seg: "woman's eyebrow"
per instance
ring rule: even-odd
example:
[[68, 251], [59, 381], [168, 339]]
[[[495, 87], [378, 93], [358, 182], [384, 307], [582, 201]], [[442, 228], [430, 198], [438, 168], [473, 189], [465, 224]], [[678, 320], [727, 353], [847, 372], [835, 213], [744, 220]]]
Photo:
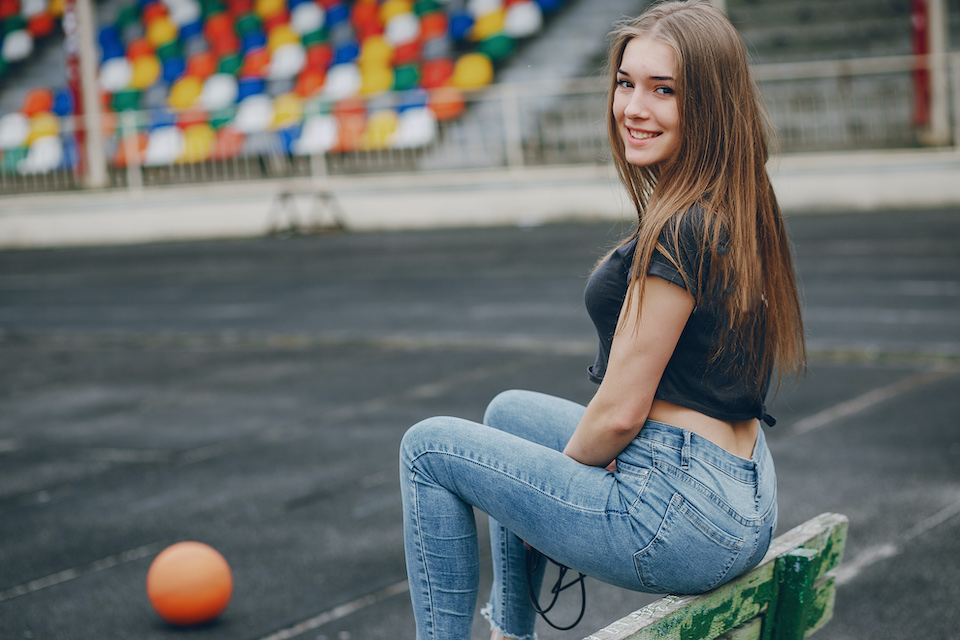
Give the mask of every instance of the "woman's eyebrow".
[[[661, 81], [673, 81], [676, 79], [674, 77], [667, 75], [652, 75], [648, 77], [650, 80]], [[628, 77], [632, 75], [626, 71], [622, 69], [618, 69], [618, 75], [622, 75]]]

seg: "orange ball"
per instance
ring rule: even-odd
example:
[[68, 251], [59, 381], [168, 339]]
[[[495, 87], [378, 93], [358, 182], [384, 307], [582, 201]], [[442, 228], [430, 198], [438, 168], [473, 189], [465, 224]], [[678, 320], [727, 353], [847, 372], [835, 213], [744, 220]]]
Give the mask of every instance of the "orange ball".
[[161, 552], [153, 561], [147, 573], [146, 586], [147, 595], [153, 607], [164, 620], [173, 625], [184, 626], [198, 625], [213, 620], [225, 610], [232, 596], [233, 586], [232, 574], [229, 565], [221, 554], [208, 545], [198, 542], [187, 541], [174, 544]]

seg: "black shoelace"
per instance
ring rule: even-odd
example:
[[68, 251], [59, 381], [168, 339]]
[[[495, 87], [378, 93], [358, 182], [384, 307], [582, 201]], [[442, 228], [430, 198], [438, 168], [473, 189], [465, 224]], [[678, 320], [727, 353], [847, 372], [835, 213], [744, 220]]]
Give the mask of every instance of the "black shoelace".
[[[528, 581], [529, 596], [536, 612], [552, 627], [561, 631], [572, 629], [581, 621], [584, 615], [586, 595], [585, 588], [585, 574], [578, 572], [580, 576], [563, 585], [566, 574], [570, 569], [533, 549], [527, 549], [526, 566]], [[573, 623], [568, 626], [559, 626], [549, 619], [546, 614], [551, 611], [558, 601], [559, 593], [579, 583], [581, 592], [581, 606], [579, 615]], [[541, 562], [544, 558], [559, 567], [559, 573], [555, 584], [551, 589], [552, 599], [547, 607], [541, 607], [538, 595], [535, 590], [533, 582], [533, 575], [539, 568]]]

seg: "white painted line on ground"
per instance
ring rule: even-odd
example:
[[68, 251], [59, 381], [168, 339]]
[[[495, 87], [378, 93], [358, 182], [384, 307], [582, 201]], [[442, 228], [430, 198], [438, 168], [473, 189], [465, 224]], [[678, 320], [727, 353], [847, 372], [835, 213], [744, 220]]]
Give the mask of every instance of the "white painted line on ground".
[[899, 555], [902, 551], [901, 546], [891, 543], [883, 543], [866, 548], [854, 558], [841, 564], [834, 572], [838, 586], [851, 582], [866, 568], [880, 561]]
[[960, 500], [920, 522], [903, 535], [902, 542], [908, 542], [922, 535], [957, 515], [960, 514]]
[[11, 439], [0, 439], [0, 453], [4, 453], [16, 451], [20, 448], [20, 442], [16, 439], [9, 438]]
[[[865, 410], [903, 393], [956, 374], [955, 370], [945, 369], [918, 373], [883, 387], [871, 391], [800, 420], [789, 427], [788, 438], [804, 434]], [[931, 516], [923, 520], [895, 540], [870, 546], [863, 550], [854, 558], [845, 562], [834, 571], [838, 586], [851, 582], [867, 568], [882, 561], [896, 556], [902, 553], [909, 542], [960, 513], [960, 499]]]
[[402, 581], [381, 590], [336, 607], [323, 613], [265, 637], [260, 640], [288, 640], [295, 637], [366, 608], [394, 596], [408, 591], [408, 581]]
[[865, 569], [877, 563], [901, 554], [907, 547], [908, 543], [947, 521], [960, 514], [960, 499], [923, 520], [899, 537], [897, 541], [879, 544], [868, 547], [859, 553], [855, 558], [843, 563], [834, 572], [838, 586], [846, 584], [854, 580]]
[[831, 322], [847, 324], [872, 325], [876, 324], [889, 325], [934, 325], [955, 326], [960, 322], [960, 314], [953, 310], [929, 309], [906, 309], [855, 307], [851, 308], [839, 307], [808, 307], [804, 314], [805, 319], [814, 320], [820, 322]]
[[67, 582], [80, 577], [108, 569], [129, 562], [141, 559], [158, 552], [164, 547], [164, 543], [151, 543], [104, 558], [88, 564], [68, 569], [16, 586], [0, 591], [0, 602], [9, 600]]
[[166, 450], [135, 449], [123, 448], [93, 447], [89, 448], [77, 448], [77, 455], [82, 459], [115, 463], [144, 463], [165, 462], [170, 456], [170, 452]]
[[853, 415], [905, 392], [956, 374], [956, 371], [946, 370], [935, 370], [922, 372], [903, 379], [884, 387], [876, 389], [795, 422], [789, 428], [789, 436], [800, 435], [822, 427], [848, 416]]

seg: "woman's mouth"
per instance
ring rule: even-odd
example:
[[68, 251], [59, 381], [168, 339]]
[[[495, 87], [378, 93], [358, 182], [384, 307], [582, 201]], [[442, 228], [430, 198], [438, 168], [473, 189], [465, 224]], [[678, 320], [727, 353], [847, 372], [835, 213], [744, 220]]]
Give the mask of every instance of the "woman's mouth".
[[651, 139], [661, 135], [661, 132], [654, 132], [638, 131], [630, 129], [626, 129], [632, 139], [641, 141]]

